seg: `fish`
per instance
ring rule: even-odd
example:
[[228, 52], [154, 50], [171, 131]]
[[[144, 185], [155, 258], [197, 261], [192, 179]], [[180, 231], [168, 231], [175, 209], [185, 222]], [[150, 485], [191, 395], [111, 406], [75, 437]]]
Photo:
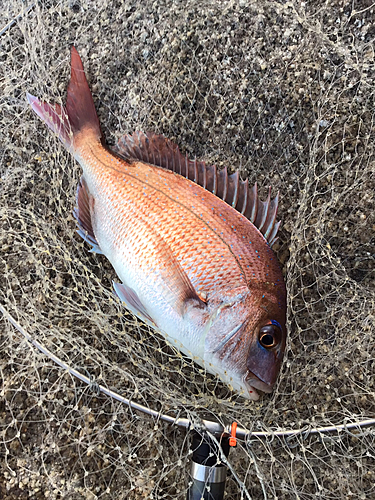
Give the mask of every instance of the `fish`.
[[76, 48], [71, 46], [71, 73], [65, 105], [51, 104], [27, 93], [27, 100], [33, 110], [58, 137], [82, 168], [82, 176], [78, 185], [74, 212], [79, 234], [91, 247], [91, 251], [104, 255], [111, 263], [119, 279], [113, 283], [114, 291], [124, 306], [207, 372], [216, 376], [231, 390], [247, 399], [258, 400], [259, 392], [270, 393], [275, 385], [281, 366], [286, 344], [286, 286], [278, 261], [271, 247], [276, 240], [280, 222], [276, 222], [279, 194], [271, 200], [271, 187], [266, 201], [259, 200], [257, 184], [249, 188], [248, 180], [242, 181], [237, 170], [229, 176], [226, 168], [220, 170], [201, 161], [188, 159], [174, 142], [156, 133], [139, 131], [124, 135], [112, 149], [105, 143], [81, 59]]

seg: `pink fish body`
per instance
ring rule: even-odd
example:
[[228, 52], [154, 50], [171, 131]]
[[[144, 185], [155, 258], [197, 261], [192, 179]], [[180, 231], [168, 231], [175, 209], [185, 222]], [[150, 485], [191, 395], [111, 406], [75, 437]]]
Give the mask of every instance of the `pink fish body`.
[[258, 201], [256, 187], [249, 189], [247, 183], [239, 180], [238, 172], [228, 177], [226, 170], [219, 172], [201, 162], [193, 162], [182, 156], [177, 146], [163, 137], [139, 132], [122, 138], [113, 152], [103, 144], [98, 119], [79, 55], [73, 46], [71, 56], [71, 75], [66, 106], [51, 105], [28, 94], [28, 100], [34, 110], [60, 138], [82, 167], [83, 173], [77, 192], [77, 206], [75, 214], [81, 236], [93, 246], [93, 250], [107, 256], [122, 283], [114, 283], [114, 290], [128, 309], [163, 335], [170, 342], [209, 372], [217, 375], [234, 390], [251, 399], [258, 399], [257, 389], [267, 392], [271, 391], [278, 375], [286, 343], [286, 294], [284, 281], [277, 260], [270, 247], [275, 240], [278, 226], [276, 222], [277, 200]]

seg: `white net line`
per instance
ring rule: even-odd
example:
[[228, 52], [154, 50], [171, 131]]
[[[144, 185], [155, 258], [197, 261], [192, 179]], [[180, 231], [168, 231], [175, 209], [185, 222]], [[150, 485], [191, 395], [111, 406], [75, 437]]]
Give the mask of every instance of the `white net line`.
[[[3, 308], [36, 340], [64, 362], [105, 387], [152, 410], [199, 423], [203, 418], [227, 425], [234, 421], [253, 432], [273, 432], [326, 427], [374, 419], [374, 99], [373, 6], [354, 3], [346, 8], [339, 2], [312, 6], [271, 2], [200, 2], [156, 4], [77, 2], [40, 2], [1, 36], [0, 100], [2, 126], [0, 132], [0, 300]], [[74, 43], [81, 54], [106, 138], [112, 145], [122, 133], [139, 130], [159, 132], [174, 140], [193, 157], [237, 169], [265, 189], [270, 184], [281, 193], [280, 214], [283, 221], [277, 253], [287, 275], [289, 331], [288, 353], [275, 392], [256, 403], [245, 401], [173, 349], [121, 307], [110, 289], [114, 273], [106, 259], [92, 254], [76, 234], [72, 211], [80, 170], [53, 135], [32, 115], [25, 102], [26, 90], [50, 101], [64, 99], [69, 71], [69, 43]], [[185, 432], [133, 411], [125, 405], [97, 393], [34, 350], [4, 317], [1, 321], [1, 371], [2, 383], [1, 436], [2, 476], [0, 490], [5, 499], [39, 494], [52, 498], [185, 498], [190, 451]], [[228, 458], [233, 475], [228, 479], [227, 498], [341, 498], [374, 496], [374, 430], [354, 428], [326, 436], [307, 434], [241, 442]], [[9, 0], [0, 14], [1, 28], [28, 6]]]

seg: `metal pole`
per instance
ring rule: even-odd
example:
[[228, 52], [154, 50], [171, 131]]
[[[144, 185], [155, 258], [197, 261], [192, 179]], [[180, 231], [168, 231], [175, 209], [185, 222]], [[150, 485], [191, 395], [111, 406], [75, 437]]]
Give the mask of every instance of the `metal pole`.
[[219, 444], [210, 438], [208, 434], [204, 432], [200, 433], [193, 430], [192, 446], [193, 452], [191, 467], [189, 489], [187, 495], [187, 500], [222, 500], [224, 496], [227, 468], [220, 458], [223, 453], [228, 458], [230, 448], [228, 435], [222, 435], [218, 438]]

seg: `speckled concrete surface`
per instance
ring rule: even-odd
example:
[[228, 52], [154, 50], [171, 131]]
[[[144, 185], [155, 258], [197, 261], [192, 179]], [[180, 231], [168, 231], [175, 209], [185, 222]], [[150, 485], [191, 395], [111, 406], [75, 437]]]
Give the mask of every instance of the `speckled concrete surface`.
[[[254, 430], [309, 428], [374, 418], [374, 304], [374, 9], [369, 2], [206, 2], [107, 2], [74, 0], [69, 2], [40, 2], [0, 38], [0, 302], [22, 326], [54, 353], [103, 384], [151, 408], [174, 415], [215, 418], [225, 422], [235, 421]], [[104, 258], [89, 253], [75, 232], [72, 210], [80, 169], [26, 106], [25, 91], [59, 102], [64, 101], [69, 71], [69, 45], [74, 42], [82, 57], [106, 139], [111, 145], [124, 133], [139, 130], [161, 132], [178, 143], [190, 156], [242, 171], [241, 175], [260, 185], [263, 196], [268, 185], [280, 191], [280, 217], [284, 220], [276, 250], [288, 282], [289, 343], [286, 358], [275, 392], [256, 403], [246, 402], [168, 347], [115, 301], [110, 290], [114, 272]], [[0, 318], [2, 390], [0, 404], [0, 497], [7, 499], [137, 499], [146, 498], [184, 499], [187, 489], [190, 439], [185, 432], [149, 418], [97, 394], [55, 366], [53, 362], [34, 351], [8, 322]], [[374, 498], [374, 434], [372, 429], [318, 438], [253, 440], [250, 447], [241, 442], [231, 453], [226, 499]], [[22, 10], [24, 3], [7, 0], [0, 14], [0, 29]]]

